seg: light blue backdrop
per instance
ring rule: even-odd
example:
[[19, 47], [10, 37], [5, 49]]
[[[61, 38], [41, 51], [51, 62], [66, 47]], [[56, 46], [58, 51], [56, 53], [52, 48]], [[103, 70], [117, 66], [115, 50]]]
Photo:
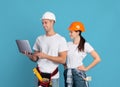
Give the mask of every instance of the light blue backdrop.
[[[120, 60], [119, 56], [120, 52], [119, 53], [120, 45], [120, 38], [119, 40], [120, 34], [120, 1], [118, 0], [0, 0], [0, 87], [35, 87], [36, 82], [36, 78], [33, 73], [32, 70], [36, 65], [36, 63], [31, 62], [27, 57], [19, 53], [15, 42], [16, 39], [28, 39], [30, 42], [32, 47], [34, 43], [37, 36], [43, 34], [44, 32], [42, 27], [41, 24], [40, 18], [45, 11], [51, 11], [55, 13], [57, 18], [57, 21], [55, 25], [55, 30], [65, 37], [68, 42], [70, 40], [69, 35], [67, 29], [69, 25], [72, 21], [81, 21], [85, 24], [86, 32], [82, 34], [86, 39], [96, 50], [100, 55], [102, 60], [102, 62], [94, 68], [87, 72], [87, 74], [92, 76], [92, 80], [90, 83], [90, 87], [120, 87], [119, 78], [120, 80], [120, 74], [119, 76], [120, 71], [119, 64]], [[61, 74], [60, 81], [60, 87], [64, 87], [64, 81], [62, 73], [63, 73], [63, 68], [61, 64], [59, 68]], [[92, 60], [91, 56], [88, 55], [84, 62], [87, 66]]]

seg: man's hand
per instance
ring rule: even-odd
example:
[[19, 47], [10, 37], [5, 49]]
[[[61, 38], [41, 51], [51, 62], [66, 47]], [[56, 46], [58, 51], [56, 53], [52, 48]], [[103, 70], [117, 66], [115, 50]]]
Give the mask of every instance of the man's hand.
[[33, 61], [36, 62], [38, 60], [38, 56], [34, 55], [34, 53], [30, 53], [26, 51], [23, 51], [25, 52], [21, 52]]
[[42, 59], [42, 58], [46, 58], [47, 54], [46, 54], [42, 52], [36, 52], [32, 55], [35, 56], [36, 56]]

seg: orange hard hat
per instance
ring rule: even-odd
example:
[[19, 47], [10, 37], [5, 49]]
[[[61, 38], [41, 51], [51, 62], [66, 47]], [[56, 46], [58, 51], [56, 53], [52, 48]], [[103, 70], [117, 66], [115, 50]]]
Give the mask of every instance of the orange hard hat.
[[85, 31], [84, 25], [80, 22], [74, 21], [76, 22], [72, 22], [68, 29], [68, 30], [73, 31], [81, 30], [79, 31], [83, 32]]

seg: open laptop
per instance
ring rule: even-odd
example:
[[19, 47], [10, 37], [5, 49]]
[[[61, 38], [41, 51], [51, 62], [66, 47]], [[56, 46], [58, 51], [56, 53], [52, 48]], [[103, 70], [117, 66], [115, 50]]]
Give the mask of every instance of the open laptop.
[[28, 40], [16, 40], [16, 43], [20, 53], [24, 53], [25, 51], [31, 54], [32, 54], [32, 50], [30, 44]]

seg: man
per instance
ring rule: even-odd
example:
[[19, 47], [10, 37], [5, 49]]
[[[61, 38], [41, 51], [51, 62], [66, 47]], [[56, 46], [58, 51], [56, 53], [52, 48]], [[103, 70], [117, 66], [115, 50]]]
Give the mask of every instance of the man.
[[[37, 37], [39, 38], [37, 38], [35, 43], [33, 47], [34, 51], [35, 51], [33, 55], [31, 55], [26, 52], [25, 54], [33, 61], [37, 61], [39, 71], [43, 73], [51, 73], [55, 71], [57, 69], [58, 71], [58, 65], [60, 64], [64, 64], [66, 60], [67, 50], [68, 50], [67, 45], [65, 38], [60, 35], [54, 31], [54, 25], [56, 21], [56, 19], [55, 15], [51, 12], [45, 12], [42, 17], [42, 24], [45, 31], [45, 34], [40, 36]], [[59, 70], [56, 74], [51, 77], [52, 81], [52, 87], [59, 87]]]

